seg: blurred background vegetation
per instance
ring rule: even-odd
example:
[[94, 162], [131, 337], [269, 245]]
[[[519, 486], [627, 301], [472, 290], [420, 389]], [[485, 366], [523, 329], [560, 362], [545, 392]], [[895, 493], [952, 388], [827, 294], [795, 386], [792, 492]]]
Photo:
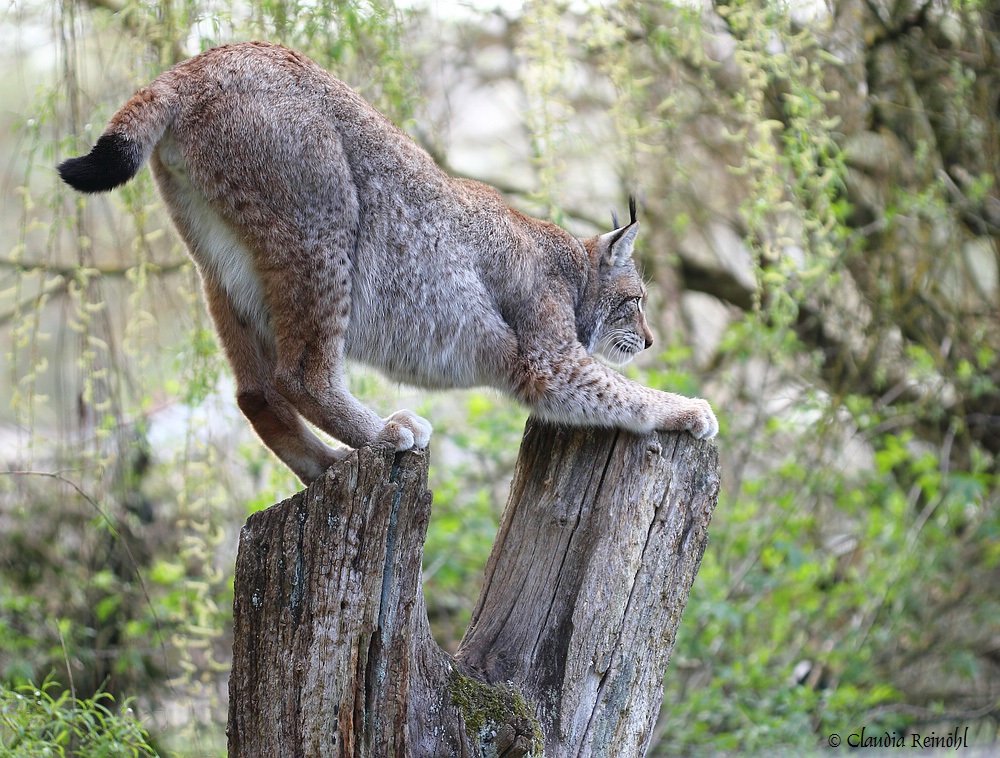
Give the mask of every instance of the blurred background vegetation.
[[[137, 754], [217, 755], [224, 752], [233, 564], [240, 526], [249, 513], [290, 495], [299, 485], [253, 438], [234, 404], [230, 380], [200, 300], [198, 280], [153, 191], [149, 174], [107, 197], [81, 198], [59, 184], [53, 166], [89, 148], [107, 119], [135, 89], [175, 62], [219, 43], [257, 38], [294, 45], [361, 91], [455, 173], [491, 182], [519, 209], [558, 221], [580, 236], [607, 229], [630, 192], [640, 197], [641, 259], [651, 290], [658, 342], [630, 373], [652, 386], [709, 397], [720, 418], [724, 486], [704, 562], [678, 636], [651, 752], [655, 755], [816, 750], [831, 732], [946, 732], [960, 725], [976, 743], [997, 742], [1000, 719], [1000, 247], [1000, 1], [991, 0], [759, 0], [748, 2], [528, 2], [229, 0], [23, 0], [5, 6], [2, 26], [2, 248], [0, 252], [0, 455], [0, 749], [29, 756], [45, 739], [95, 756], [73, 714], [86, 716]], [[418, 395], [357, 371], [353, 389], [384, 415], [406, 402], [432, 420], [434, 511], [424, 559], [429, 612], [440, 643], [455, 648], [475, 599], [518, 445], [525, 412], [488, 393]]]

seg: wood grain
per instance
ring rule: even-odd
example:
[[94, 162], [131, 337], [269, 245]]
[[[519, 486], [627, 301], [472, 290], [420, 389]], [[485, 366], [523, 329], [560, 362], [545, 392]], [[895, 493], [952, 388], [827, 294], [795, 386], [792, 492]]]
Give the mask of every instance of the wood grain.
[[431, 508], [427, 479], [428, 454], [363, 448], [337, 464], [307, 490], [250, 518], [242, 532], [236, 572], [234, 661], [230, 685], [229, 756], [503, 756], [540, 755], [553, 756], [641, 756], [647, 748], [662, 696], [662, 683], [679, 623], [707, 542], [707, 529], [720, 487], [716, 447], [681, 433], [635, 435], [608, 430], [566, 429], [529, 419], [512, 485], [469, 630], [455, 658], [441, 650], [430, 635], [420, 577], [422, 550]]

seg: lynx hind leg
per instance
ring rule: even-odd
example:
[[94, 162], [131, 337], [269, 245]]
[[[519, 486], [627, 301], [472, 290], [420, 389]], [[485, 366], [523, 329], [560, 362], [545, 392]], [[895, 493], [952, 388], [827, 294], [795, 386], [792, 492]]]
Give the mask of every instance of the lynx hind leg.
[[230, 301], [212, 281], [206, 281], [206, 292], [211, 312], [234, 375], [237, 386], [236, 398], [238, 406], [264, 444], [307, 485], [317, 479], [335, 462], [343, 458], [348, 450], [330, 448], [307, 426], [292, 406], [277, 390], [274, 380], [274, 357], [259, 333], [234, 313]]
[[[190, 184], [167, 168], [157, 151], [152, 158], [154, 175], [178, 229], [198, 266], [208, 307], [237, 384], [237, 403], [262, 441], [306, 484], [316, 479], [346, 452], [333, 449], [320, 440], [304, 422], [291, 404], [278, 392], [275, 382], [275, 358], [269, 335], [268, 317], [249, 263], [251, 254]], [[242, 307], [237, 311], [223, 283], [223, 277], [227, 277], [230, 287], [241, 294]]]
[[267, 388], [239, 386], [237, 390], [237, 403], [264, 444], [269, 448], [307, 485], [319, 478], [333, 463], [344, 458], [349, 452], [346, 448], [334, 449], [322, 442], [306, 425], [288, 402], [272, 387]]
[[346, 251], [353, 249], [353, 232], [345, 227], [325, 229], [322, 246], [311, 248], [298, 239], [287, 239], [280, 247], [285, 253], [282, 265], [272, 269], [264, 282], [271, 315], [277, 361], [275, 375], [277, 388], [295, 409], [324, 432], [354, 448], [375, 444], [386, 444], [397, 450], [426, 447], [431, 433], [430, 425], [411, 411], [400, 411], [383, 420], [351, 394], [345, 382], [345, 343], [351, 308], [351, 264]]
[[[352, 307], [352, 281], [360, 212], [351, 168], [336, 130], [310, 119], [263, 126], [263, 133], [280, 134], [278, 148], [294, 145], [295, 171], [284, 170], [278, 165], [244, 162], [231, 166], [231, 191], [219, 199], [223, 214], [252, 253], [253, 268], [267, 314], [267, 327], [273, 348], [273, 385], [292, 409], [323, 432], [355, 449], [381, 441], [401, 450], [426, 443], [430, 426], [412, 414], [397, 414], [384, 421], [351, 394], [345, 382], [345, 343]], [[281, 214], [271, 214], [277, 197], [281, 199]], [[260, 113], [242, 114], [250, 120], [260, 118]], [[248, 216], [246, 208], [257, 209]]]

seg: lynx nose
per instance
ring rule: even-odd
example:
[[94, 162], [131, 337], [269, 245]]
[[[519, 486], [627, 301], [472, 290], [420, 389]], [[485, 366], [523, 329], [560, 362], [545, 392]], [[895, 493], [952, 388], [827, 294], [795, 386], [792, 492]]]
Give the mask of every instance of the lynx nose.
[[645, 348], [643, 349], [647, 349], [651, 347], [653, 343], [653, 339], [651, 335], [646, 335], [645, 337], [644, 335]]

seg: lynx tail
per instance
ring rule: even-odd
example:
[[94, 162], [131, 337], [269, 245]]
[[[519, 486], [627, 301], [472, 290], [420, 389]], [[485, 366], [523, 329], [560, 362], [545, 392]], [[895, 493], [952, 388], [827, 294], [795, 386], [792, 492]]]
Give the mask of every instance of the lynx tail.
[[137, 173], [143, 162], [140, 146], [119, 134], [112, 133], [101, 136], [90, 152], [85, 156], [69, 159], [59, 165], [58, 171], [62, 179], [73, 188], [83, 193], [94, 193], [107, 191], [127, 182]]
[[175, 92], [159, 79], [134, 95], [112, 118], [102, 135], [87, 155], [66, 160], [58, 166], [59, 176], [69, 185], [80, 192], [91, 193], [106, 192], [131, 180], [146, 161], [172, 121], [176, 112], [177, 99]]

